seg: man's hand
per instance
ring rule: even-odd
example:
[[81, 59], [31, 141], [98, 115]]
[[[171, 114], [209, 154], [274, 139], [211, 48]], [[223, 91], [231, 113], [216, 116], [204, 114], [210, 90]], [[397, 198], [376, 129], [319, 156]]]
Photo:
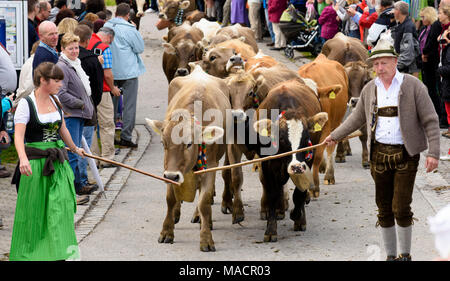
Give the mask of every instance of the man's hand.
[[8, 133], [5, 131], [1, 131], [0, 134], [0, 140], [4, 138], [6, 143], [9, 143], [10, 141], [10, 139]]
[[332, 136], [330, 134], [325, 140], [325, 142], [327, 145], [328, 146], [336, 145], [338, 143], [330, 137]]
[[102, 64], [103, 66], [104, 62], [104, 58], [103, 55], [99, 55], [101, 56], [98, 56], [98, 59], [101, 65]]
[[432, 157], [428, 156], [426, 159], [425, 166], [427, 174], [428, 173], [432, 171], [438, 167], [438, 163], [439, 163], [438, 159], [436, 159]]
[[111, 90], [111, 92], [114, 96], [119, 97], [120, 95], [120, 91], [118, 87], [116, 86], [114, 86]]

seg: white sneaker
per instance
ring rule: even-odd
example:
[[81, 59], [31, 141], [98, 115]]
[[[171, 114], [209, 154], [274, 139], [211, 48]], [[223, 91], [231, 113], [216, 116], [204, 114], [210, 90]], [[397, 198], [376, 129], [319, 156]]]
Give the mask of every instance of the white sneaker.
[[151, 8], [148, 9], [144, 12], [147, 13], [155, 13], [158, 11], [156, 11]]
[[450, 161], [450, 154], [443, 156], [440, 157], [441, 162], [442, 161]]

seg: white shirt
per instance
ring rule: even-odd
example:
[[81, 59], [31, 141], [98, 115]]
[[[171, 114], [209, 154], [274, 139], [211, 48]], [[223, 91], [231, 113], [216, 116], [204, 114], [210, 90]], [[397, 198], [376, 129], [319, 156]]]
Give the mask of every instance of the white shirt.
[[[16, 124], [19, 123], [26, 124], [29, 122], [30, 118], [30, 114], [29, 110], [28, 103], [25, 98], [24, 98], [20, 100], [15, 113], [14, 117], [14, 121]], [[40, 122], [44, 124], [47, 123], [52, 123], [56, 121], [61, 119], [58, 110], [57, 111], [49, 113], [43, 114], [39, 114], [38, 112], [38, 118]], [[36, 100], [35, 96], [34, 91], [30, 94], [30, 98], [32, 99], [34, 106], [37, 112]], [[58, 108], [57, 107], [56, 103], [52, 100], [56, 108]]]
[[[402, 144], [404, 143], [400, 129], [399, 117], [379, 117], [378, 118], [375, 136], [376, 141], [385, 144], [392, 144], [390, 145]], [[389, 88], [386, 90], [381, 80], [377, 77], [375, 80], [375, 84], [377, 87], [377, 104], [378, 108], [390, 106], [398, 106], [399, 97], [398, 97], [401, 85], [403, 81], [404, 75], [397, 70], [395, 75]]]

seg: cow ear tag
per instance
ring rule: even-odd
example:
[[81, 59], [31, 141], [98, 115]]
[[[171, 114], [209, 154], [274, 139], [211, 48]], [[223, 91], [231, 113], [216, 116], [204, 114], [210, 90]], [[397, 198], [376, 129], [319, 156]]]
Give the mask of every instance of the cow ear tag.
[[329, 96], [330, 99], [335, 99], [336, 97], [336, 95], [334, 91], [332, 91]]
[[261, 130], [261, 135], [266, 137], [269, 136], [269, 133], [267, 129], [265, 128]]
[[318, 132], [322, 130], [322, 126], [318, 123], [317, 122], [314, 126], [314, 132]]

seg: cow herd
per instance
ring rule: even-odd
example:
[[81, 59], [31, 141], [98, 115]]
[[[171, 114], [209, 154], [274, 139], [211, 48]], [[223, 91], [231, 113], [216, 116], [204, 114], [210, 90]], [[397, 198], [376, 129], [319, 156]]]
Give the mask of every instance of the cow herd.
[[[194, 170], [210, 169], [219, 166], [219, 161], [224, 157], [224, 165], [239, 163], [243, 154], [248, 159], [292, 151], [320, 143], [341, 123], [348, 108], [355, 104], [362, 88], [371, 78], [369, 66], [365, 64], [367, 53], [360, 42], [339, 34], [324, 45], [323, 52], [313, 61], [294, 71], [259, 50], [251, 30], [238, 24], [222, 28], [216, 23], [202, 19], [192, 24], [186, 18], [182, 24], [169, 26], [168, 34], [164, 37], [162, 67], [169, 83], [168, 94], [168, 105], [164, 120], [146, 120], [148, 124], [161, 138], [164, 149], [164, 177], [180, 183], [180, 187], [168, 183], [166, 199], [168, 209], [158, 241], [162, 243], [174, 243], [174, 226], [180, 219], [181, 201], [194, 201], [182, 195], [190, 190], [199, 194], [197, 207], [192, 218], [192, 222], [200, 222], [200, 251], [216, 251], [212, 235], [212, 205], [215, 192], [215, 172], [193, 175]], [[310, 197], [319, 198], [319, 170], [325, 170], [324, 184], [335, 184], [333, 148], [321, 146], [317, 149], [301, 152], [280, 158], [261, 162], [257, 166], [262, 189], [260, 217], [268, 222], [264, 236], [264, 242], [277, 242], [277, 220], [283, 218], [288, 208], [288, 197], [286, 185], [290, 179], [296, 187], [293, 194], [294, 207], [289, 218], [294, 221], [294, 231], [306, 231], [305, 204], [310, 203]], [[223, 214], [231, 212], [233, 224], [242, 222], [245, 218], [244, 207], [241, 196], [243, 174], [241, 166], [221, 171], [224, 184], [221, 207]], [[343, 162], [350, 149], [344, 145], [337, 150], [336, 162]], [[364, 149], [362, 166], [367, 167], [367, 148]], [[168, 0], [181, 6], [185, 8], [188, 1]], [[364, 134], [361, 138], [364, 148], [365, 143]], [[322, 156], [327, 149], [327, 157]]]

